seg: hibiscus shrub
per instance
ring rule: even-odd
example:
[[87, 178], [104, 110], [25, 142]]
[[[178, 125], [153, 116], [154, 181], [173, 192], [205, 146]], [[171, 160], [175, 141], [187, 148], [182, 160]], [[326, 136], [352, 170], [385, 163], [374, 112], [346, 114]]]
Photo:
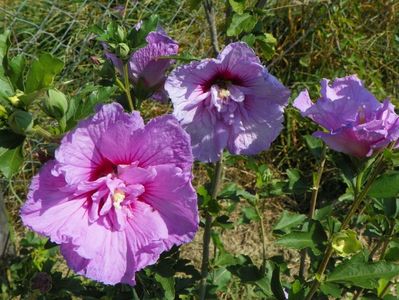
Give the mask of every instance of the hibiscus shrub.
[[[0, 255], [0, 278], [2, 298], [57, 299], [211, 299], [219, 298], [298, 299], [396, 299], [398, 292], [396, 285], [399, 274], [398, 198], [399, 192], [398, 154], [399, 118], [390, 99], [379, 101], [356, 74], [330, 80], [321, 78], [320, 97], [315, 103], [307, 90], [300, 92], [292, 85], [292, 105], [289, 105], [291, 90], [266, 68], [260, 57], [271, 59], [275, 53], [277, 41], [270, 33], [259, 32], [265, 19], [262, 0], [251, 6], [242, 1], [227, 1], [226, 46], [220, 50], [212, 0], [203, 0], [203, 5], [209, 27], [214, 57], [193, 58], [179, 50], [178, 37], [170, 37], [155, 14], [129, 25], [123, 18], [112, 22], [105, 28], [93, 27], [92, 31], [103, 51], [96, 82], [80, 82], [82, 88], [74, 95], [64, 94], [56, 80], [63, 68], [63, 61], [46, 52], [26, 63], [23, 55], [9, 56], [10, 31], [0, 34], [0, 172], [10, 181], [31, 158], [31, 144], [36, 143], [41, 150], [37, 156], [40, 169], [32, 178], [25, 200], [20, 205], [19, 217], [25, 230], [13, 222], [13, 216], [7, 213], [9, 235]], [[245, 246], [249, 253], [229, 245], [229, 231], [245, 225], [255, 232], [256, 245]], [[302, 209], [284, 209], [271, 226], [266, 203], [273, 197], [282, 203], [289, 198], [301, 201]], [[153, 101], [169, 113], [147, 113], [146, 106]], [[272, 165], [275, 154], [272, 144], [285, 149], [278, 165]], [[294, 158], [301, 162], [301, 154], [312, 162], [292, 168]], [[285, 134], [296, 137], [294, 142], [277, 138], [289, 126]], [[232, 166], [243, 173], [232, 175]], [[284, 168], [279, 177], [273, 168]]]

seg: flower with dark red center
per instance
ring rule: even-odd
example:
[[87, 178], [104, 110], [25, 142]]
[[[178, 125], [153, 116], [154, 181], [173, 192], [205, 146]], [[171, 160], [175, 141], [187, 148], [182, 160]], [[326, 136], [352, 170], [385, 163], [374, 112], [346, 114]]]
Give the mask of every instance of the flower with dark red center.
[[244, 42], [229, 44], [219, 55], [216, 59], [207, 59], [181, 66], [171, 73], [164, 86], [174, 104], [174, 114], [191, 137], [194, 157], [201, 161], [210, 162], [218, 160], [222, 150], [226, 148], [233, 154], [256, 154], [269, 148], [271, 143], [278, 135], [282, 128], [283, 114], [290, 92], [278, 80], [267, 71], [253, 51]]
[[138, 112], [127, 114], [119, 104], [109, 104], [101, 107], [93, 117], [80, 122], [76, 128], [65, 136], [56, 152], [54, 160], [48, 162], [32, 181], [27, 201], [20, 212], [23, 223], [35, 231], [49, 237], [52, 241], [61, 245], [61, 251], [70, 267], [78, 273], [107, 284], [126, 283], [133, 285], [135, 281], [135, 272], [148, 265], [156, 262], [160, 254], [173, 246], [191, 241], [198, 227], [198, 218], [196, 194], [191, 184], [191, 169], [193, 161], [190, 144], [190, 139], [173, 116], [158, 117], [145, 125]]

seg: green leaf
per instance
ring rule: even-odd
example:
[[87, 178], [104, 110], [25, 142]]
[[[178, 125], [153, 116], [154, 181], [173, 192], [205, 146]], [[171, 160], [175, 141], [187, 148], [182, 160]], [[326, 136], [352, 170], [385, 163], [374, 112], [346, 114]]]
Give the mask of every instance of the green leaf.
[[361, 260], [356, 256], [351, 259], [345, 261], [337, 267], [335, 269], [328, 277], [325, 282], [332, 282], [348, 284], [354, 285], [360, 287], [369, 289], [378, 287], [378, 280], [383, 278], [388, 280], [395, 276], [399, 275], [399, 266], [395, 264], [389, 263], [382, 261], [371, 263]]
[[231, 254], [223, 250], [224, 251], [220, 251], [220, 252], [217, 256], [214, 261], [214, 265], [222, 267], [234, 265], [238, 263], [237, 259]]
[[20, 91], [24, 90], [23, 77], [25, 66], [25, 59], [23, 55], [19, 55], [14, 57], [9, 61], [9, 74], [8, 74], [11, 81]]
[[284, 210], [283, 213], [280, 218], [276, 225], [274, 226], [273, 230], [276, 230], [288, 232], [291, 228], [295, 227], [303, 222], [306, 218], [306, 216], [302, 214], [292, 213], [288, 211]]
[[389, 218], [393, 218], [393, 219], [397, 217], [399, 213], [399, 198], [381, 198], [375, 200], [374, 205], [379, 209], [383, 211], [385, 215]]
[[387, 251], [384, 256], [384, 260], [391, 262], [399, 262], [399, 247], [393, 246], [395, 247], [390, 247]]
[[340, 298], [342, 293], [342, 289], [338, 284], [323, 282], [320, 287], [320, 291], [321, 290], [323, 294], [331, 296], [338, 299]]
[[243, 207], [242, 210], [243, 223], [247, 224], [251, 222], [252, 221], [259, 221], [260, 219], [256, 211], [253, 207], [249, 206], [247, 207]]
[[146, 45], [146, 38], [148, 34], [152, 31], [155, 31], [158, 25], [159, 21], [159, 17], [156, 14], [152, 14], [149, 19], [142, 20], [142, 22], [141, 26], [139, 30], [132, 28], [130, 32], [127, 40], [132, 42], [129, 46], [132, 50], [135, 49], [143, 47]]
[[370, 197], [381, 198], [392, 198], [396, 197], [399, 193], [399, 172], [397, 171], [394, 171], [384, 174], [377, 178], [371, 186], [369, 193]]
[[271, 59], [274, 56], [275, 52], [275, 46], [277, 45], [277, 41], [273, 35], [269, 33], [265, 33], [262, 35], [257, 35], [256, 37], [256, 41], [259, 45], [262, 51], [263, 57], [267, 60]]
[[10, 30], [6, 30], [1, 34], [0, 35], [0, 56], [2, 59], [5, 55], [6, 56], [10, 42], [9, 41], [9, 37], [11, 32]]
[[384, 154], [385, 159], [390, 160], [391, 162], [394, 166], [398, 166], [399, 164], [399, 152], [395, 151], [395, 153], [393, 150], [385, 149], [383, 154]]
[[323, 143], [321, 139], [316, 138], [311, 135], [305, 135], [304, 138], [307, 145], [313, 156], [318, 159], [322, 156], [321, 155], [323, 147]]
[[237, 36], [241, 34], [243, 32], [248, 33], [252, 31], [252, 30], [255, 26], [257, 22], [256, 18], [250, 14], [248, 13], [241, 14], [243, 15], [234, 14], [230, 25], [228, 29], [227, 30], [227, 36]]
[[305, 291], [305, 289], [301, 284], [299, 280], [295, 280], [293, 284], [292, 283], [291, 288], [289, 292], [288, 300], [300, 300], [304, 299], [306, 289]]
[[243, 255], [239, 255], [237, 258], [237, 263], [236, 265], [228, 266], [227, 269], [234, 275], [240, 278], [243, 283], [246, 283], [255, 282], [261, 279], [263, 276], [262, 272], [260, 271], [258, 267], [254, 265], [250, 257], [248, 256]]
[[33, 62], [27, 76], [26, 87], [25, 93], [30, 93], [50, 86], [53, 82], [55, 76], [60, 73], [64, 65], [62, 61], [58, 59], [47, 53], [43, 53], [45, 54], [40, 55], [38, 59]]
[[279, 245], [289, 248], [297, 249], [310, 248], [318, 252], [317, 248], [320, 248], [327, 239], [324, 229], [318, 221], [311, 221], [307, 229], [303, 231], [292, 231], [278, 239], [276, 243]]
[[247, 203], [251, 203], [250, 204], [254, 205], [258, 199], [257, 195], [252, 194], [242, 189], [238, 189], [240, 190], [237, 190], [237, 195], [243, 198], [249, 202]]
[[23, 134], [27, 133], [32, 130], [33, 124], [33, 118], [32, 114], [26, 111], [21, 110], [17, 109], [9, 116], [8, 122], [9, 126], [15, 133], [23, 135]]
[[231, 281], [232, 273], [225, 268], [219, 268], [213, 272], [213, 284], [214, 284], [218, 287], [218, 291], [226, 291], [228, 290], [228, 286]]
[[5, 73], [7, 61], [6, 57], [8, 52], [8, 49], [10, 45], [10, 39], [9, 41], [10, 31], [8, 30], [4, 30], [6, 31], [1, 34], [0, 35], [0, 100], [6, 100], [14, 94], [14, 89], [9, 79], [6, 75]]
[[286, 173], [287, 173], [288, 179], [288, 187], [289, 191], [295, 194], [302, 194], [306, 191], [307, 187], [305, 180], [302, 178], [300, 173], [298, 169], [288, 169]]
[[75, 126], [78, 121], [85, 118], [90, 115], [94, 113], [94, 109], [97, 104], [109, 102], [111, 101], [111, 96], [115, 93], [116, 87], [105, 87], [92, 85], [88, 85], [78, 96], [71, 99], [68, 103], [68, 109], [66, 114], [66, 118], [68, 122], [67, 127], [69, 129]]
[[240, 15], [243, 14], [244, 11], [246, 6], [245, 4], [245, 0], [229, 0], [229, 3], [233, 11]]
[[23, 162], [22, 145], [25, 137], [17, 134], [10, 130], [6, 129], [0, 131], [0, 170], [6, 178], [10, 178], [18, 172]]
[[10, 44], [10, 40], [9, 37], [11, 32], [9, 31], [11, 30], [6, 30], [1, 34], [0, 35], [0, 78], [3, 74], [4, 76], [5, 70], [6, 58]]
[[164, 277], [158, 274], [155, 274], [155, 278], [157, 282], [159, 282], [164, 290], [164, 299], [170, 300], [174, 300], [175, 298], [175, 284], [174, 277]]
[[9, 101], [9, 97], [12, 97], [14, 94], [14, 89], [8, 77], [5, 76], [0, 73], [0, 100], [7, 101]]
[[256, 38], [254, 34], [248, 34], [244, 36], [243, 36], [241, 40], [246, 43], [251, 47], [255, 44]]

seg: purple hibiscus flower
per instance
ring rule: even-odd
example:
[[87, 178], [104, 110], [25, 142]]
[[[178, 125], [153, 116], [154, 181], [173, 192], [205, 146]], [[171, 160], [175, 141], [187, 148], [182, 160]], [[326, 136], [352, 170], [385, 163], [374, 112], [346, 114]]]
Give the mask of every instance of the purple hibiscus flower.
[[61, 244], [61, 251], [70, 267], [78, 273], [90, 278], [108, 284], [125, 283], [135, 285], [135, 272], [157, 261], [161, 252], [169, 249], [173, 246], [191, 241], [198, 227], [197, 197], [191, 183], [192, 174], [191, 169], [193, 161], [190, 144], [190, 139], [173, 116], [165, 116], [159, 117], [144, 125], [139, 113], [126, 114], [118, 103], [101, 106], [93, 117], [80, 122], [77, 128], [65, 136], [55, 154], [55, 159], [47, 163], [32, 181], [27, 201], [21, 210], [21, 217], [24, 224], [40, 234], [47, 236], [55, 243]]
[[[167, 101], [168, 99], [167, 95], [164, 89], [164, 84], [166, 77], [166, 72], [173, 62], [172, 59], [159, 58], [159, 57], [176, 55], [178, 52], [179, 46], [177, 42], [170, 38], [162, 28], [159, 26], [157, 30], [149, 33], [146, 38], [147, 45], [133, 52], [130, 56], [128, 63], [129, 78], [131, 82], [136, 88], [136, 92], [159, 101]], [[108, 51], [107, 45], [103, 42], [103, 46], [105, 49], [105, 56], [111, 61], [118, 72], [123, 76], [123, 61], [116, 55]], [[135, 26], [135, 30], [140, 30], [141, 26], [141, 22]]]
[[394, 110], [394, 106], [386, 99], [382, 104], [366, 89], [356, 75], [338, 78], [329, 86], [329, 80], [325, 79], [321, 80], [321, 96], [315, 104], [311, 101], [307, 90], [301, 92], [295, 100], [293, 105], [302, 112], [302, 116], [311, 118], [315, 122], [327, 130], [325, 131], [318, 131], [313, 134], [314, 136], [322, 139], [328, 146], [336, 151], [342, 152], [357, 157], [370, 157], [375, 151], [385, 147], [390, 143], [397, 140], [399, 136], [399, 120], [397, 115]]
[[283, 115], [283, 110], [287, 103], [290, 92], [273, 76], [262, 65], [259, 59], [252, 50], [245, 43], [239, 42], [226, 46], [216, 59], [207, 59], [182, 66], [172, 72], [164, 85], [174, 105], [174, 114], [191, 137], [194, 157], [201, 161], [212, 162], [219, 159], [221, 151], [226, 148], [233, 154], [256, 154], [263, 150], [268, 149], [271, 143], [278, 135], [282, 129]]

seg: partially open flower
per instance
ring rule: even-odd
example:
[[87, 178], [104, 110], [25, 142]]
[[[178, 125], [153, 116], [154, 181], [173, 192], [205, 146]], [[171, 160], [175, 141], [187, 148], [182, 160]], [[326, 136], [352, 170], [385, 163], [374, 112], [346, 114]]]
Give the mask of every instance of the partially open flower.
[[269, 148], [271, 143], [278, 135], [282, 129], [283, 111], [287, 103], [289, 95], [289, 90], [267, 71], [253, 51], [245, 43], [239, 42], [226, 46], [216, 59], [207, 59], [181, 66], [171, 73], [166, 82], [165, 87], [174, 105], [174, 114], [181, 123], [186, 131], [190, 134], [195, 158], [201, 161], [212, 162], [218, 160], [222, 150], [226, 148], [233, 154], [256, 154]]
[[79, 123], [78, 127], [65, 136], [55, 154], [55, 160], [49, 161], [32, 181], [27, 201], [21, 211], [21, 217], [24, 224], [39, 233], [49, 237], [52, 241], [61, 245], [61, 251], [70, 267], [78, 273], [107, 284], [125, 283], [135, 285], [135, 272], [157, 261], [160, 254], [173, 246], [191, 241], [198, 227], [198, 218], [196, 194], [191, 184], [192, 157], [189, 137], [172, 115], [159, 117], [144, 125], [139, 113], [126, 114], [119, 104], [109, 104], [101, 107], [94, 116]]
[[321, 82], [321, 96], [316, 103], [312, 103], [307, 90], [301, 92], [295, 100], [293, 105], [302, 112], [302, 116], [310, 118], [327, 130], [325, 131], [316, 131], [313, 136], [320, 138], [332, 149], [341, 152], [357, 157], [369, 157], [376, 151], [385, 147], [390, 143], [399, 139], [399, 120], [397, 115], [394, 110], [394, 106], [386, 99], [382, 104], [366, 89], [356, 75], [338, 78], [330, 85], [328, 80], [324, 78]]
[[[128, 71], [129, 79], [135, 87], [139, 97], [150, 97], [160, 101], [166, 101], [168, 98], [164, 90], [164, 85], [167, 70], [173, 62], [173, 60], [164, 57], [175, 55], [178, 53], [179, 46], [176, 41], [175, 41], [168, 36], [163, 29], [159, 27], [156, 31], [150, 32], [145, 39], [148, 44], [143, 47], [138, 49], [130, 54], [130, 58], [128, 60]], [[116, 55], [110, 52], [106, 44], [103, 44], [106, 51], [105, 55], [113, 64], [120, 74], [122, 76], [124, 76], [122, 60]], [[138, 23], [134, 30], [140, 30], [141, 23]]]

